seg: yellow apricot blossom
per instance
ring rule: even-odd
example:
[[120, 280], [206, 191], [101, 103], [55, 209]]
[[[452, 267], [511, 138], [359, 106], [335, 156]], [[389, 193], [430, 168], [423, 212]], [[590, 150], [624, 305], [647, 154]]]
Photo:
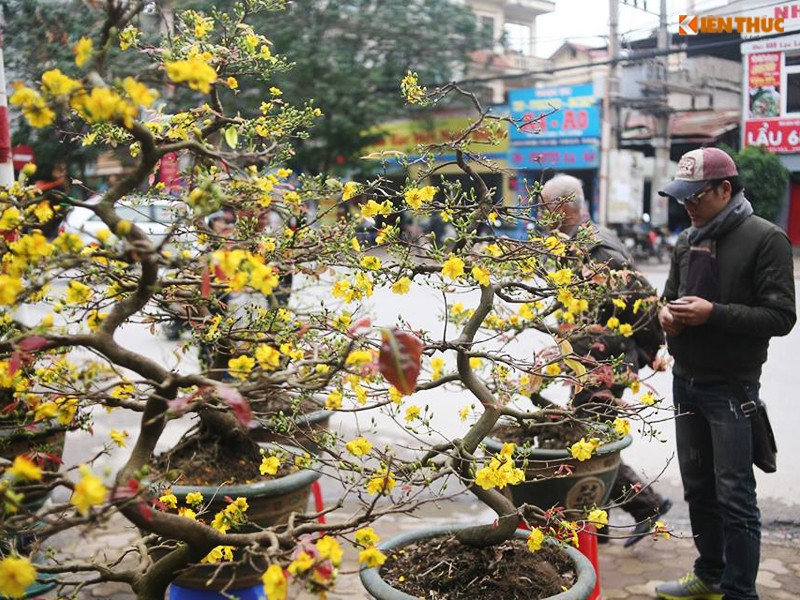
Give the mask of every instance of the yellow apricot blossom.
[[83, 37], [73, 46], [73, 52], [75, 55], [75, 62], [78, 67], [82, 67], [90, 57], [93, 51], [93, 44], [91, 39]]
[[365, 437], [359, 437], [346, 443], [345, 446], [346, 450], [355, 456], [361, 456], [369, 454], [373, 446]]
[[26, 596], [26, 589], [36, 581], [36, 569], [28, 558], [9, 555], [0, 560], [0, 595], [11, 598], [21, 598]]
[[446, 278], [454, 281], [461, 277], [464, 273], [464, 261], [458, 257], [451, 255], [443, 265], [442, 270], [442, 275]]
[[185, 83], [192, 89], [208, 94], [211, 86], [216, 81], [218, 76], [216, 70], [204, 60], [198, 56], [194, 58], [165, 63], [167, 74], [170, 80], [176, 83]]
[[386, 560], [386, 555], [375, 546], [370, 546], [359, 552], [358, 560], [360, 564], [364, 565], [368, 568], [375, 568], [384, 564]]
[[83, 464], [79, 468], [82, 478], [75, 486], [74, 491], [70, 499], [70, 503], [75, 506], [82, 515], [88, 514], [90, 507], [100, 505], [105, 501], [108, 491], [106, 487], [99, 478], [93, 474], [87, 465]]
[[8, 468], [6, 472], [17, 480], [40, 480], [42, 477], [42, 469], [32, 461], [24, 456], [20, 455], [15, 457], [12, 466]]
[[229, 359], [228, 366], [231, 375], [242, 380], [247, 379], [255, 364], [255, 359], [246, 355], [241, 355], [238, 357]]
[[392, 292], [399, 295], [404, 295], [408, 293], [410, 289], [411, 280], [407, 277], [403, 276], [395, 282], [394, 282], [391, 288]]
[[276, 456], [264, 456], [261, 463], [259, 467], [259, 472], [263, 475], [276, 475], [280, 467], [281, 463], [280, 459]]
[[365, 547], [374, 546], [380, 541], [380, 536], [378, 536], [372, 527], [366, 527], [355, 531], [355, 537], [356, 543]]
[[608, 515], [607, 511], [600, 509], [593, 509], [588, 515], [586, 520], [591, 523], [596, 525], [603, 526], [608, 525]]
[[474, 279], [482, 286], [486, 286], [490, 285], [489, 271], [478, 266], [474, 266], [471, 272]]
[[570, 448], [570, 453], [572, 457], [580, 461], [588, 460], [592, 455], [599, 445], [599, 440], [595, 438], [591, 438], [588, 442], [585, 438], [580, 438], [582, 439], [575, 443]]
[[367, 492], [372, 495], [378, 494], [389, 493], [395, 488], [396, 481], [392, 473], [385, 468], [383, 468], [372, 475], [367, 485]]
[[538, 527], [531, 530], [527, 540], [527, 545], [528, 549], [532, 552], [536, 552], [540, 550], [545, 539], [545, 533]]
[[288, 592], [288, 581], [282, 569], [279, 565], [273, 564], [266, 570], [262, 576], [262, 582], [266, 596], [271, 600], [286, 600]]

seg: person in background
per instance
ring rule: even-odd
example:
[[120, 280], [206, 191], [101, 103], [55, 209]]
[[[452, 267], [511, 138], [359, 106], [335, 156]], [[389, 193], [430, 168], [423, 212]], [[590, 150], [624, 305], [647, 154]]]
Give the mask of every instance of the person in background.
[[46, 222], [41, 224], [40, 228], [44, 236], [51, 241], [58, 235], [60, 227], [70, 207], [68, 203], [64, 202], [65, 198], [70, 191], [71, 181], [68, 175], [66, 161], [57, 161], [47, 172], [43, 178], [35, 181], [34, 186], [42, 193], [42, 199], [48, 201], [54, 214], [52, 218]]
[[753, 600], [758, 598], [755, 585], [760, 559], [760, 512], [757, 504], [750, 422], [738, 398], [737, 387], [753, 402], [759, 401], [759, 382], [770, 338], [789, 334], [796, 320], [792, 248], [786, 234], [775, 225], [753, 214], [733, 160], [721, 149], [703, 148], [688, 152], [680, 159], [675, 179], [658, 192], [683, 206], [692, 224], [678, 236], [663, 297], [669, 302], [659, 310], [659, 319], [667, 336], [668, 348], [673, 357], [673, 398], [677, 414], [675, 421], [679, 465], [698, 557], [691, 572], [678, 580], [656, 586], [657, 597], [669, 600], [706, 599]]
[[[597, 226], [589, 219], [581, 180], [568, 175], [558, 174], [544, 184], [541, 193], [543, 208], [559, 220], [551, 226], [570, 238], [575, 238], [581, 229], [590, 229], [595, 240], [588, 249], [587, 260], [596, 265], [604, 265], [613, 270], [629, 272], [625, 292], [627, 299], [625, 312], [615, 311], [610, 297], [600, 312], [600, 325], [605, 325], [607, 318], [616, 314], [621, 322], [638, 323], [643, 317], [635, 315], [632, 306], [636, 297], [653, 297], [656, 293], [644, 276], [634, 270], [632, 259], [615, 233], [606, 228]], [[639, 325], [631, 337], [610, 333], [597, 336], [589, 335], [570, 338], [575, 353], [605, 362], [623, 355], [625, 363], [614, 369], [613, 378], [620, 382], [609, 383], [607, 379], [586, 386], [572, 397], [572, 405], [576, 409], [614, 415], [616, 411], [607, 408], [621, 402], [621, 397], [627, 386], [623, 381], [637, 375], [640, 367], [652, 365], [665, 338], [654, 313], [652, 319], [643, 325]], [[648, 535], [657, 519], [670, 510], [673, 502], [661, 496], [625, 463], [621, 463], [611, 492], [611, 500], [619, 502], [622, 509], [632, 515], [636, 522], [634, 532], [625, 540], [625, 547], [630, 547]], [[604, 534], [597, 539], [602, 543], [609, 540]]]

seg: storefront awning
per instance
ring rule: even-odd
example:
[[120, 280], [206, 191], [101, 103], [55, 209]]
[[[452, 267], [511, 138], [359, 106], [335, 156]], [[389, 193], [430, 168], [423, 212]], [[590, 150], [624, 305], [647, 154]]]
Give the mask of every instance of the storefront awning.
[[[671, 139], [673, 143], [702, 143], [716, 141], [725, 134], [741, 125], [741, 111], [737, 109], [685, 111], [672, 113], [670, 119], [670, 127]], [[655, 129], [655, 118], [651, 115], [640, 113], [631, 113], [623, 124], [622, 140], [632, 144], [649, 142]]]

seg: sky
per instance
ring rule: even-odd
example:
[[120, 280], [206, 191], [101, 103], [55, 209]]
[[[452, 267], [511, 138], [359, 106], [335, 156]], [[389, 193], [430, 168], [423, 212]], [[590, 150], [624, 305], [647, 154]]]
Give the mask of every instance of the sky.
[[[605, 45], [608, 32], [608, 0], [555, 0], [555, 12], [537, 17], [537, 56], [548, 57], [565, 41], [565, 32], [568, 32], [568, 40], [595, 47]], [[660, 0], [636, 0], [639, 6], [646, 2], [648, 12], [632, 7], [634, 0], [627, 0], [628, 5], [623, 4], [626, 0], [620, 0], [619, 30], [623, 45], [625, 39], [636, 39], [647, 36], [648, 32], [658, 27], [659, 19], [657, 14], [660, 7]], [[677, 31], [678, 14], [685, 14], [690, 0], [667, 0], [668, 24], [670, 31]], [[726, 0], [694, 0], [695, 10], [706, 10], [727, 4]]]

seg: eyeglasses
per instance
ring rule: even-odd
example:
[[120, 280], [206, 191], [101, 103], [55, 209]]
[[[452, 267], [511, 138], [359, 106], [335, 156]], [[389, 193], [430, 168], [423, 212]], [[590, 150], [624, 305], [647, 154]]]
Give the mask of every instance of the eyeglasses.
[[704, 189], [692, 195], [685, 198], [676, 198], [677, 203], [683, 206], [683, 205], [688, 204], [692, 206], [698, 206], [705, 194], [713, 190], [713, 186]]

